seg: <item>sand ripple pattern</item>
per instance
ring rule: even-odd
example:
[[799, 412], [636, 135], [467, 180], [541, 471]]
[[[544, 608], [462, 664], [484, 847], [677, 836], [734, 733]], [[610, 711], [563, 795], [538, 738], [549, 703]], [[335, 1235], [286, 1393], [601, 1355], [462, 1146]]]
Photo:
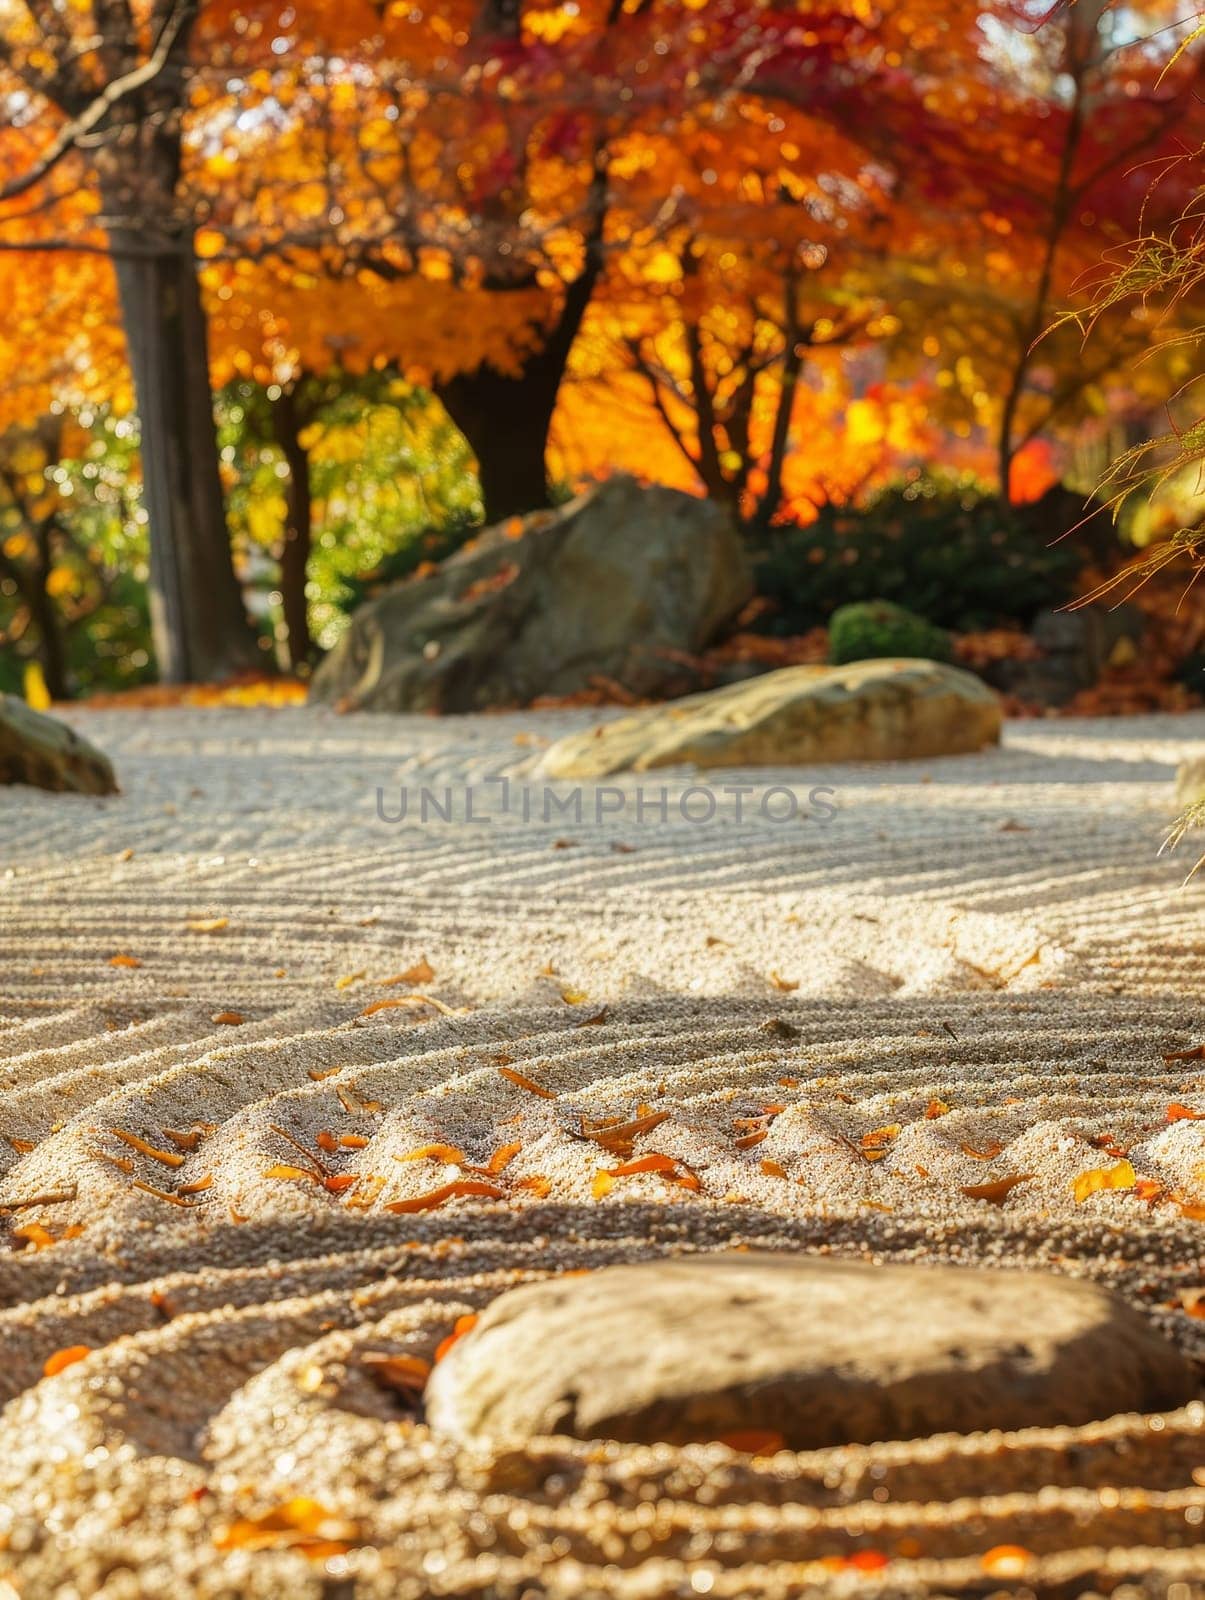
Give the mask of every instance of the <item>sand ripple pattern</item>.
[[[117, 761], [127, 793], [109, 804], [0, 790], [0, 1017], [1, 1399], [0, 1576], [19, 1597], [547, 1597], [1120, 1595], [1186, 1600], [1205, 1594], [1205, 1404], [1073, 1429], [943, 1437], [798, 1455], [535, 1441], [524, 1451], [458, 1452], [431, 1437], [413, 1398], [381, 1382], [381, 1357], [430, 1359], [456, 1322], [507, 1287], [547, 1273], [736, 1245], [1066, 1270], [1112, 1284], [1205, 1366], [1201, 1223], [1183, 1209], [1205, 1201], [1205, 1120], [1167, 1116], [1169, 1104], [1205, 1111], [1205, 1061], [1164, 1059], [1205, 1038], [1197, 981], [1205, 929], [1179, 863], [1156, 857], [1175, 759], [1205, 742], [1203, 717], [1014, 727], [1001, 753], [907, 767], [728, 777], [724, 781], [837, 789], [835, 820], [781, 825], [755, 815], [690, 825], [671, 811], [692, 777], [667, 774], [671, 821], [616, 817], [500, 817], [485, 825], [377, 821], [374, 790], [527, 781], [538, 741], [576, 723], [571, 715], [434, 721], [197, 711], [80, 716]], [[676, 1169], [594, 1184], [617, 1161], [582, 1129], [651, 1111], [665, 1116], [636, 1146], [673, 1157]], [[1073, 1179], [1124, 1149], [1145, 1189], [1073, 1198]], [[476, 1166], [494, 1191], [413, 1210]], [[1022, 1175], [999, 1204], [964, 1191]], [[420, 990], [446, 1007], [370, 1007]], [[46, 1359], [69, 1349], [81, 1358], [45, 1378]], [[425, 958], [431, 979], [388, 984]]]

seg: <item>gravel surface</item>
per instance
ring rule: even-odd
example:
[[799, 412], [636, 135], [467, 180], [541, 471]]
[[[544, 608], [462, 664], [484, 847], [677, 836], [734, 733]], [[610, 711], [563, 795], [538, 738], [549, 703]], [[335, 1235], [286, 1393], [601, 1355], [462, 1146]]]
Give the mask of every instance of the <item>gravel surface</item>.
[[[1205, 1039], [1199, 984], [1205, 932], [1186, 857], [1158, 857], [1177, 760], [1205, 752], [1205, 716], [1012, 724], [1001, 751], [916, 764], [617, 780], [601, 790], [544, 784], [533, 769], [547, 741], [590, 720], [573, 712], [435, 720], [203, 709], [74, 713], [71, 720], [113, 757], [125, 792], [111, 801], [0, 789], [0, 1206], [9, 1249], [0, 1253], [0, 1381], [7, 1447], [0, 1462], [0, 1596], [539, 1597], [1087, 1595], [1193, 1600], [1205, 1593], [1205, 1405], [1095, 1425], [747, 1457], [719, 1445], [648, 1448], [536, 1439], [525, 1452], [458, 1452], [429, 1435], [411, 1382], [456, 1324], [507, 1286], [545, 1273], [740, 1244], [890, 1259], [1047, 1267], [1108, 1282], [1205, 1363], [1205, 1060], [1181, 1055]], [[653, 1153], [664, 1171], [615, 1172]]]

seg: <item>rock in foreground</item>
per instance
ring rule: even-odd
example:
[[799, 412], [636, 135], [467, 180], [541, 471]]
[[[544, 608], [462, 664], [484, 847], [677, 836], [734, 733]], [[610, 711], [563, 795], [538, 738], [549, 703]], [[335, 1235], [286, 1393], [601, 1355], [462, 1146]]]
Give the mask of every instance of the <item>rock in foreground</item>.
[[706, 645], [752, 595], [751, 574], [738, 533], [727, 513], [715, 504], [664, 488], [643, 489], [631, 480], [618, 477], [558, 510], [489, 529], [427, 576], [396, 584], [355, 613], [350, 629], [314, 675], [313, 698], [365, 710], [461, 712], [526, 705], [539, 696], [567, 696], [587, 689], [599, 677], [613, 680], [638, 697], [668, 694], [682, 679], [681, 653], [695, 653]]
[[119, 792], [114, 772], [107, 757], [65, 723], [34, 710], [14, 696], [2, 695], [0, 699], [0, 784], [22, 784], [57, 792], [72, 791], [96, 796]]
[[543, 772], [551, 778], [591, 778], [684, 763], [706, 768], [928, 758], [972, 752], [999, 741], [1003, 715], [998, 698], [978, 678], [961, 669], [925, 660], [889, 659], [858, 662], [835, 668], [808, 666], [787, 668], [747, 681], [639, 712], [556, 742], [543, 758]]
[[1122, 1412], [1168, 1409], [1192, 1399], [1197, 1386], [1184, 1358], [1114, 1294], [1089, 1282], [1035, 1273], [865, 1263], [750, 1252], [643, 1263], [525, 1286], [499, 1297], [436, 1369], [427, 1390], [427, 1418], [437, 1432], [457, 1440], [518, 1440], [556, 1433], [637, 1443], [698, 1443], [758, 1432], [776, 1435], [793, 1450], [927, 1436], [933, 1433], [1080, 1424]]

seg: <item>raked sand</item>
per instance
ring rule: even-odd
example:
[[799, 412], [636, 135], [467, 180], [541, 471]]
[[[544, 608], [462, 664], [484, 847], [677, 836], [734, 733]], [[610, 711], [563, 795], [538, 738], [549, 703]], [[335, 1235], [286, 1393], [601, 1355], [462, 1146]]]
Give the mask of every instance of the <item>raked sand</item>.
[[[1190, 856], [1158, 857], [1177, 760], [1205, 750], [1205, 716], [1012, 724], [1001, 751], [912, 765], [716, 775], [712, 817], [670, 772], [609, 785], [600, 821], [593, 790], [547, 817], [536, 765], [543, 742], [584, 719], [568, 712], [463, 719], [345, 718], [314, 711], [77, 712], [71, 719], [114, 757], [125, 793], [108, 801], [0, 790], [0, 1199], [11, 1249], [0, 1255], [0, 1593], [28, 1600], [213, 1596], [514, 1597], [1088, 1595], [1194, 1600], [1205, 1593], [1205, 1406], [1048, 1432], [939, 1438], [794, 1456], [533, 1440], [527, 1450], [459, 1455], [432, 1437], [371, 1356], [429, 1357], [457, 1320], [509, 1285], [551, 1271], [739, 1244], [1085, 1272], [1117, 1288], [1196, 1358], [1205, 1362], [1205, 1219], [1205, 1123], [1168, 1107], [1205, 1112], [1205, 1060], [1164, 1060], [1205, 1040], [1203, 887], [1181, 887]], [[584, 1121], [668, 1113], [633, 1149], [673, 1157], [675, 1170], [596, 1181], [622, 1159], [582, 1135]], [[1075, 1198], [1075, 1180], [1126, 1153], [1138, 1186]], [[463, 811], [471, 788], [479, 823], [421, 815], [421, 788]], [[493, 1189], [417, 1210], [434, 1190], [467, 1179]], [[81, 1345], [92, 1352], [44, 1379], [46, 1359]]]

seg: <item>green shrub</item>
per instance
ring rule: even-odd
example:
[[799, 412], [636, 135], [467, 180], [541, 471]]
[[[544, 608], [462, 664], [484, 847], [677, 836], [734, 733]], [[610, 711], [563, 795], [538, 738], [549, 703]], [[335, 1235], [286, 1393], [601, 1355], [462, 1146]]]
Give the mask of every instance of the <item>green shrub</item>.
[[[1085, 514], [1081, 497], [1056, 489], [1032, 506], [1009, 509], [993, 498], [951, 485], [925, 481], [886, 491], [865, 509], [825, 508], [813, 525], [779, 530], [757, 560], [758, 590], [776, 606], [766, 625], [775, 633], [796, 634], [825, 623], [836, 608], [850, 603], [882, 599], [902, 605], [944, 627], [966, 632], [1011, 623], [1028, 624], [1038, 611], [1058, 606], [1073, 598], [1087, 551], [1082, 533], [1055, 542]], [[1113, 536], [1106, 519], [1098, 518], [1107, 537]]]
[[951, 657], [951, 639], [943, 629], [891, 602], [882, 599], [843, 606], [834, 613], [830, 622], [829, 661], [835, 665], [866, 659], [900, 657], [949, 661]]

